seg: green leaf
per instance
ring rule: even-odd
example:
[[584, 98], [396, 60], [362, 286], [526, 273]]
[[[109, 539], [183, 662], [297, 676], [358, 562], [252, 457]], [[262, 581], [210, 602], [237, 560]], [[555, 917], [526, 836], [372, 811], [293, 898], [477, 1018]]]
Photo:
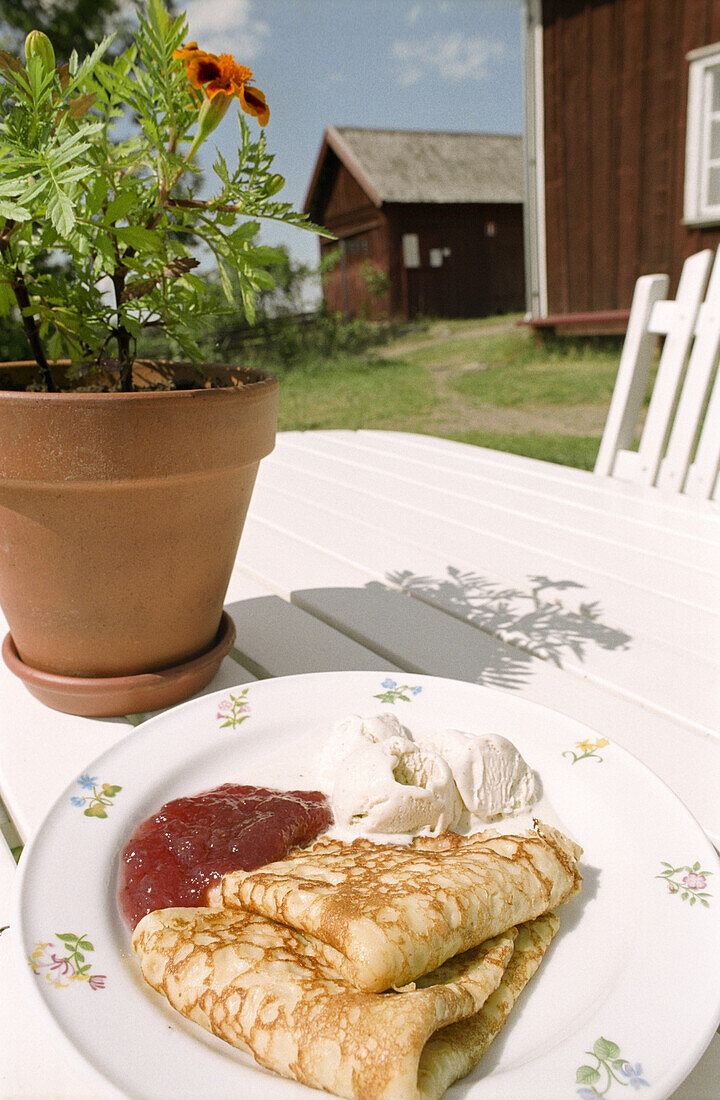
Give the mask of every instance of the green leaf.
[[78, 939], [77, 935], [72, 933], [56, 933], [57, 938], [66, 943], [71, 944], [75, 944]]
[[230, 173], [226, 162], [223, 156], [218, 152], [217, 159], [213, 165], [213, 169], [222, 182], [228, 187], [230, 183]]
[[73, 51], [69, 60], [69, 70], [71, 79], [65, 90], [66, 98], [74, 94], [75, 90], [86, 80], [90, 77], [116, 36], [115, 33], [105, 37], [83, 61], [79, 66], [77, 52]]
[[601, 1037], [595, 1043], [593, 1047], [593, 1052], [597, 1058], [603, 1061], [608, 1061], [617, 1058], [620, 1053], [620, 1049], [617, 1044]]
[[253, 325], [256, 315], [255, 300], [255, 296], [251, 288], [248, 284], [246, 279], [241, 279], [240, 287], [243, 306], [248, 323]]
[[258, 269], [249, 276], [249, 280], [255, 289], [273, 290], [277, 284], [271, 273], [262, 269]]
[[111, 785], [104, 783], [101, 789], [103, 794], [109, 797], [114, 797], [122, 790], [122, 786]]
[[163, 37], [166, 35], [170, 25], [170, 15], [160, 0], [149, 0], [147, 7], [147, 17], [150, 27], [157, 31]]
[[263, 246], [259, 245], [252, 248], [247, 257], [248, 262], [255, 266], [262, 266], [274, 263], [282, 263], [285, 258], [284, 253], [279, 249], [268, 246]]
[[225, 297], [229, 304], [235, 304], [234, 292], [230, 276], [224, 263], [216, 255], [216, 260], [223, 290]]
[[32, 219], [32, 215], [29, 210], [8, 200], [0, 200], [0, 217], [9, 218], [18, 221], [28, 221]]
[[7, 316], [17, 307], [17, 300], [10, 284], [4, 280], [0, 280], [0, 316]]
[[592, 1085], [600, 1079], [600, 1074], [597, 1069], [588, 1065], [582, 1065], [577, 1069], [576, 1076], [576, 1084], [583, 1084]]
[[142, 253], [152, 253], [157, 254], [163, 251], [163, 240], [160, 232], [136, 226], [114, 228], [114, 232], [120, 242], [125, 244]]
[[260, 231], [260, 223], [257, 221], [248, 221], [241, 224], [233, 230], [231, 237], [234, 242], [238, 242], [251, 239]]
[[125, 191], [120, 191], [113, 199], [108, 206], [106, 213], [106, 221], [113, 224], [118, 220], [126, 215], [133, 205], [135, 201], [135, 194], [130, 190]]
[[52, 224], [61, 236], [65, 237], [69, 236], [75, 224], [75, 214], [73, 202], [65, 192], [56, 187], [54, 196], [47, 205], [47, 212]]

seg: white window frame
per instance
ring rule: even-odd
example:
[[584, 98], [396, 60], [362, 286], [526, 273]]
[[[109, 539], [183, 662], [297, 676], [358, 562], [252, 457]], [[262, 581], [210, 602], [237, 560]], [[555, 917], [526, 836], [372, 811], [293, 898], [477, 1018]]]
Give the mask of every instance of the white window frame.
[[687, 123], [684, 206], [684, 223], [692, 225], [709, 225], [720, 224], [720, 203], [712, 204], [708, 201], [707, 188], [710, 168], [720, 168], [720, 157], [710, 158], [710, 143], [711, 121], [720, 122], [720, 110], [712, 111], [712, 86], [714, 77], [713, 70], [720, 70], [720, 42], [692, 51], [686, 55], [689, 62], [688, 106]]

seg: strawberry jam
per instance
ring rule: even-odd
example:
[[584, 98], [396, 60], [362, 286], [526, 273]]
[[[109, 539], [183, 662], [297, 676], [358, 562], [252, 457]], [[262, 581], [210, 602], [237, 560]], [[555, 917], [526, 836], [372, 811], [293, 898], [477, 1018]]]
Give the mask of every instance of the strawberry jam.
[[133, 928], [145, 914], [157, 909], [176, 906], [196, 906], [205, 904], [207, 888], [227, 872], [238, 869], [251, 870], [284, 857], [292, 847], [308, 844], [332, 824], [332, 813], [326, 796], [317, 791], [279, 791], [260, 787], [225, 784], [207, 792], [167, 802], [157, 814], [140, 825], [124, 848], [121, 858], [119, 901], [123, 916]]

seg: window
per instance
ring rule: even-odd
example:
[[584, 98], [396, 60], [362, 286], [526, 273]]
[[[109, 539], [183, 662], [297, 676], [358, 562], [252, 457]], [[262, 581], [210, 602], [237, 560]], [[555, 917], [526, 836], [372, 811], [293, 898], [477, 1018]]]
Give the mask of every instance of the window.
[[402, 246], [403, 260], [405, 268], [420, 268], [419, 238], [417, 234], [405, 233], [402, 237]]
[[703, 224], [720, 224], [720, 43], [689, 52], [688, 56], [689, 64], [688, 109], [687, 130], [684, 219], [686, 223]]
[[346, 241], [346, 250], [348, 255], [353, 255], [368, 254], [368, 242], [367, 238], [351, 238]]

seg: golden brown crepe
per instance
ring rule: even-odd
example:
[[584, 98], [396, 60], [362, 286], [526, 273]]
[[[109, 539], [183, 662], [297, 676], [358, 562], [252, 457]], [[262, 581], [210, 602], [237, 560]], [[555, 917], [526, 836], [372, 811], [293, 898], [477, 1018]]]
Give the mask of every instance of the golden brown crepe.
[[555, 914], [551, 913], [520, 926], [513, 953], [499, 986], [488, 998], [479, 1012], [474, 1015], [436, 1031], [424, 1047], [418, 1069], [418, 1100], [437, 1100], [453, 1082], [469, 1073], [479, 1062], [501, 1029], [520, 994], [539, 966], [559, 923]]
[[548, 912], [577, 892], [581, 879], [576, 863], [582, 850], [557, 830], [537, 822], [529, 834], [505, 836], [478, 834], [466, 837], [451, 833], [415, 840], [408, 846], [381, 845], [362, 839], [349, 843], [325, 838], [283, 860], [249, 872], [235, 871], [222, 878], [221, 905], [244, 909], [316, 938], [321, 957], [358, 989], [373, 993], [403, 985], [440, 965], [445, 960], [511, 928]]
[[557, 927], [557, 918], [550, 913], [517, 931], [515, 927], [449, 961], [405, 989], [378, 993], [359, 992], [318, 956], [315, 941], [300, 932], [238, 909], [205, 908], [160, 910], [142, 918], [132, 937], [145, 979], [181, 1013], [232, 1044], [252, 1053], [260, 1065], [310, 1086], [356, 1100], [438, 1100], [450, 1083], [472, 1069], [504, 1022], [522, 986], [532, 976]]

